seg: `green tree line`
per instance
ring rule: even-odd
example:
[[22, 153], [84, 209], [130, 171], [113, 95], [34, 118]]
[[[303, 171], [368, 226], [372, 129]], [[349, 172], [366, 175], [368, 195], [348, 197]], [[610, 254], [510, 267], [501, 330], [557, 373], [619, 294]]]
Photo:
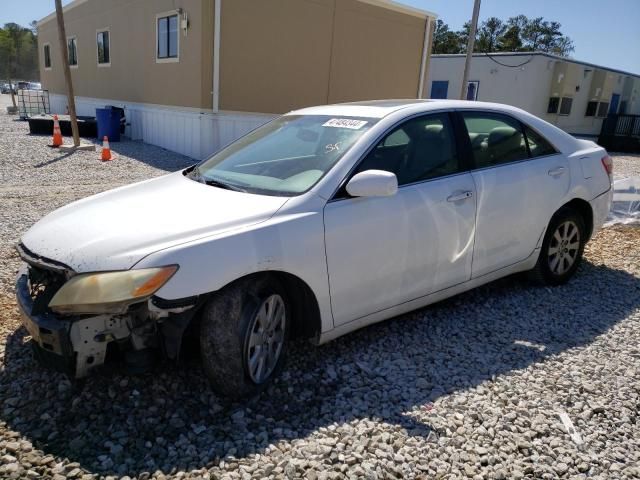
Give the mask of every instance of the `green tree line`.
[[[0, 28], [0, 80], [13, 83], [17, 80], [24, 80], [29, 81], [39, 79], [38, 54], [36, 31], [36, 23], [32, 22], [29, 29], [14, 23], [8, 23]], [[16, 107], [16, 100], [12, 88], [11, 95], [13, 106]]]
[[[542, 17], [529, 18], [524, 15], [517, 15], [504, 21], [496, 17], [491, 17], [481, 23], [477, 29], [474, 47], [474, 52], [516, 52], [539, 51], [550, 53], [562, 56], [568, 56], [574, 49], [573, 41], [562, 33], [560, 22], [546, 20]], [[465, 23], [460, 31], [452, 31], [446, 23], [439, 19], [436, 23], [434, 35], [433, 54], [445, 54], [466, 53], [467, 44], [470, 30], [470, 22]]]
[[0, 27], [0, 79], [7, 80], [19, 80], [34, 81], [39, 79], [37, 40], [34, 23], [31, 24], [30, 28], [23, 27], [15, 23], [6, 23], [4, 27]]

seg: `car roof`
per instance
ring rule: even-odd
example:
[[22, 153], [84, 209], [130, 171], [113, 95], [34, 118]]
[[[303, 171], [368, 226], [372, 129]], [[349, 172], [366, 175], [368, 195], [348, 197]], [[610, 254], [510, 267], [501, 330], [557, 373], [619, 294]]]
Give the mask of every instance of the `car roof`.
[[373, 118], [381, 118], [403, 109], [409, 109], [413, 112], [447, 109], [466, 109], [495, 110], [507, 112], [521, 112], [518, 108], [507, 105], [495, 103], [474, 101], [439, 99], [388, 99], [386, 100], [372, 100], [308, 107], [290, 112], [286, 115], [324, 115]]

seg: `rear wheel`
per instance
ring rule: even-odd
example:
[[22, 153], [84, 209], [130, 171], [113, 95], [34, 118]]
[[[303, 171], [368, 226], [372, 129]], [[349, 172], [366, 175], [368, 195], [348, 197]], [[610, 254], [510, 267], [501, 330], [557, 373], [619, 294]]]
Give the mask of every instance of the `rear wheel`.
[[283, 365], [289, 331], [290, 315], [286, 293], [279, 283], [267, 277], [239, 281], [217, 294], [204, 309], [200, 327], [200, 341], [201, 353], [204, 370], [216, 391], [226, 397], [240, 398], [254, 395], [267, 386], [277, 374]]
[[530, 273], [532, 278], [541, 283], [551, 285], [557, 285], [565, 283], [574, 275], [582, 259], [586, 237], [586, 231], [584, 221], [581, 215], [572, 210], [564, 209], [554, 215], [545, 234], [537, 264]]

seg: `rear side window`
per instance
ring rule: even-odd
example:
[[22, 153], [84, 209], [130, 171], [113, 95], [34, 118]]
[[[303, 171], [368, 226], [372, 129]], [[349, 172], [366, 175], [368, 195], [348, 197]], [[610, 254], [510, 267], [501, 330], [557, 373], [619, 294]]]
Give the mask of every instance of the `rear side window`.
[[461, 171], [458, 156], [456, 152], [452, 126], [447, 113], [422, 116], [411, 119], [397, 127], [384, 137], [359, 165], [355, 173], [373, 169], [387, 171], [396, 174], [399, 186], [454, 174]]
[[530, 128], [525, 125], [525, 133], [530, 152], [532, 157], [538, 157], [542, 156], [551, 155], [557, 153], [556, 149], [543, 137], [539, 134]]
[[526, 142], [521, 125], [518, 121], [507, 116], [499, 114], [480, 112], [462, 112], [471, 145], [476, 168], [484, 168], [517, 161], [529, 158]]

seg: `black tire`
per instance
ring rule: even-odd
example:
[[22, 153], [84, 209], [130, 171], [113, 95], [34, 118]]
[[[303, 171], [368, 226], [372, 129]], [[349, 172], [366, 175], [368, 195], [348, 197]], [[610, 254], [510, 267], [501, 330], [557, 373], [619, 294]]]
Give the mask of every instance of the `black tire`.
[[[560, 210], [553, 216], [545, 233], [539, 257], [535, 267], [529, 273], [530, 279], [537, 283], [547, 285], [560, 285], [566, 283], [575, 273], [581, 262], [587, 235], [584, 219], [580, 214], [571, 209], [566, 208]], [[578, 236], [577, 240], [573, 237], [573, 241], [567, 240], [569, 243], [565, 245], [559, 242], [555, 232], [562, 238], [563, 226], [570, 229], [575, 228]], [[562, 250], [564, 256], [558, 258], [558, 250]], [[560, 261], [565, 268], [559, 266]], [[566, 230], [570, 233], [574, 230]], [[577, 242], [577, 248], [574, 247]]]
[[[285, 290], [275, 279], [266, 276], [245, 279], [238, 281], [216, 294], [203, 309], [200, 325], [200, 346], [203, 368], [215, 391], [228, 398], [239, 399], [254, 396], [266, 387], [279, 372], [284, 364], [291, 322], [291, 311]], [[284, 325], [277, 335], [282, 334], [283, 340], [275, 365], [265, 379], [256, 382], [256, 375], [250, 369], [248, 353], [255, 350], [250, 348], [251, 330], [256, 324], [259, 311], [266, 301], [279, 296], [284, 308]], [[266, 351], [271, 352], [268, 347]]]

